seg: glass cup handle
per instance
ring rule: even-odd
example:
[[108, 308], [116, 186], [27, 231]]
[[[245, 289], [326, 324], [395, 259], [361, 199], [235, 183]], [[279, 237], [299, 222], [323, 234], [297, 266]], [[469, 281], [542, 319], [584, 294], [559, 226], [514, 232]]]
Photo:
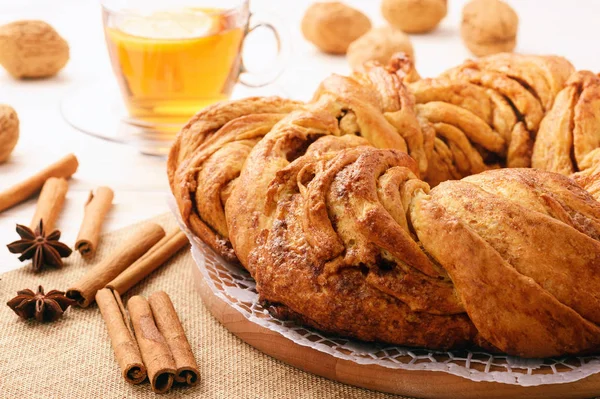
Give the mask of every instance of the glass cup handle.
[[[251, 21], [257, 17], [252, 13], [251, 18], [250, 26], [243, 41], [254, 31], [261, 28], [265, 28], [273, 34], [276, 44], [276, 52], [273, 66], [260, 71], [251, 71], [246, 67], [243, 53], [241, 59], [241, 65], [240, 69], [239, 82], [246, 86], [254, 88], [265, 86], [275, 81], [283, 72], [286, 62], [287, 56], [286, 52], [288, 49], [287, 42], [282, 36], [277, 28], [272, 24], [263, 20]], [[261, 46], [259, 56], [263, 59], [263, 49]], [[264, 57], [266, 60], [269, 57]]]

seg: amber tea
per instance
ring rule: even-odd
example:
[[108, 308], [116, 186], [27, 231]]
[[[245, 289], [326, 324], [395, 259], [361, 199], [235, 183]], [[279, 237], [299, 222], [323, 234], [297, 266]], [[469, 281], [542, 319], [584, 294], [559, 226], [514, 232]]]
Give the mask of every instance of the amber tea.
[[206, 106], [229, 97], [240, 72], [241, 47], [247, 24], [225, 10], [188, 8], [179, 10], [154, 12], [142, 15], [125, 12], [107, 23], [105, 18], [105, 33], [111, 61], [130, 115], [136, 122], [150, 126], [177, 126], [184, 123], [195, 113]]

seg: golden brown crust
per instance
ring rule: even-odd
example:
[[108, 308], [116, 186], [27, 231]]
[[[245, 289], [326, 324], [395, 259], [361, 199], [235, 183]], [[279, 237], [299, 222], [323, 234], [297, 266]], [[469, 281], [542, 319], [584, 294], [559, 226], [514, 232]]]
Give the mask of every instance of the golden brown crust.
[[464, 180], [442, 183], [428, 195], [418, 196], [411, 211], [411, 220], [424, 247], [449, 274], [470, 318], [485, 339], [503, 351], [519, 356], [540, 357], [593, 352], [600, 350], [600, 330], [596, 324], [600, 321], [600, 297], [594, 294], [600, 281], [598, 276], [600, 247], [598, 240], [600, 204], [570, 180], [559, 175], [527, 169], [505, 169], [472, 176]]
[[[600, 143], [597, 114], [598, 76], [580, 71], [562, 88], [573, 67], [562, 58], [500, 54], [454, 68], [438, 79], [415, 80], [414, 70], [405, 58], [395, 58], [389, 67], [369, 63], [349, 77], [331, 76], [320, 85], [311, 103], [301, 104], [275, 99], [248, 99], [214, 106], [198, 114], [179, 136], [169, 161], [169, 178], [183, 218], [197, 235], [229, 260], [238, 260], [255, 278], [260, 297], [273, 313], [327, 331], [366, 340], [378, 340], [403, 345], [448, 349], [477, 345], [519, 356], [552, 356], [598, 352], [600, 348], [600, 272], [600, 203], [593, 198], [600, 198]], [[503, 167], [529, 167], [534, 140], [550, 166], [566, 161], [565, 174], [580, 170], [572, 178], [532, 169], [488, 170]]]
[[583, 170], [570, 175], [571, 178], [580, 186], [590, 193], [596, 200], [600, 201], [600, 148], [596, 148], [587, 155], [585, 159], [588, 166]]
[[473, 61], [469, 61], [444, 73], [442, 77], [434, 79], [424, 79], [410, 84], [410, 89], [414, 93], [417, 104], [415, 108], [421, 123], [422, 131], [433, 130], [435, 137], [432, 151], [427, 155], [430, 166], [424, 178], [433, 186], [449, 179], [457, 179], [501, 166], [514, 167], [530, 167], [535, 136], [546, 109], [550, 109], [556, 96], [573, 70], [572, 65], [560, 57], [546, 56], [531, 56], [512, 54], [498, 54]]
[[482, 69], [503, 73], [510, 78], [522, 83], [528, 89], [537, 97], [546, 112], [550, 109], [557, 94], [563, 88], [565, 83], [575, 71], [573, 67], [567, 60], [562, 57], [554, 56], [539, 56], [505, 53], [501, 53], [482, 58], [477, 61]]
[[[431, 348], [457, 347], [486, 342], [511, 355], [542, 357], [596, 352], [599, 348], [600, 297], [593, 294], [600, 281], [598, 273], [600, 254], [600, 204], [567, 177], [528, 169], [509, 169], [486, 172], [463, 180], [443, 183], [429, 193], [428, 186], [415, 177], [415, 163], [401, 152], [358, 147], [344, 150], [332, 157], [331, 152], [310, 151], [281, 170], [272, 181], [266, 198], [263, 230], [249, 256], [249, 268], [253, 273], [262, 299], [277, 306], [279, 316], [286, 312], [317, 328], [366, 340], [379, 340], [406, 345], [424, 345]], [[476, 332], [464, 317], [464, 311], [475, 325]], [[328, 136], [331, 141], [342, 139]]]
[[173, 188], [175, 172], [181, 163], [191, 156], [204, 142], [228, 122], [244, 115], [268, 113], [288, 113], [300, 106], [300, 102], [274, 97], [251, 97], [239, 100], [220, 102], [205, 108], [192, 117], [180, 131], [170, 151], [167, 166], [167, 170], [170, 184]]
[[[216, 104], [201, 111], [183, 128], [171, 150], [168, 162], [169, 181], [183, 219], [192, 231], [228, 260], [235, 262], [240, 255], [245, 265], [245, 256], [241, 244], [236, 256], [229, 238], [228, 218], [252, 206], [236, 196], [230, 212], [226, 211], [226, 205], [239, 180], [245, 181], [243, 165], [256, 144], [265, 149], [272, 144], [268, 157], [281, 156], [272, 173], [291, 159], [302, 155], [306, 145], [320, 135], [360, 135], [377, 147], [396, 148], [407, 151], [418, 160], [421, 171], [426, 171], [427, 163], [422, 133], [414, 112], [414, 100], [401, 81], [412, 71], [406, 59], [400, 58], [388, 68], [374, 64], [365, 66], [362, 73], [355, 73], [351, 77], [333, 76], [325, 80], [316, 92], [313, 102], [305, 106], [297, 102], [274, 98], [253, 98]], [[265, 180], [270, 175], [266, 172], [259, 178]], [[244, 242], [253, 242], [249, 237]]]
[[[334, 75], [324, 80], [317, 90], [312, 102], [306, 105], [303, 110], [293, 112], [284, 118], [258, 143], [249, 156], [246, 165], [241, 172], [238, 183], [232, 191], [225, 207], [230, 238], [237, 257], [244, 266], [249, 267], [248, 258], [267, 222], [263, 214], [268, 187], [279, 171], [304, 153], [314, 141], [323, 136], [360, 135], [364, 140], [345, 139], [349, 147], [367, 143], [380, 148], [393, 148], [410, 153], [420, 160], [419, 167], [426, 170], [426, 158], [424, 153], [422, 133], [414, 113], [410, 112], [413, 102], [411, 94], [405, 90], [401, 90], [401, 80], [404, 76], [402, 70], [395, 68], [385, 68], [374, 64], [366, 67], [363, 74], [355, 74], [350, 77]], [[253, 186], [252, 192], [246, 189]]]
[[271, 221], [265, 224], [268, 233], [250, 255], [250, 263], [262, 298], [271, 303], [283, 304], [293, 312], [303, 315], [309, 323], [321, 329], [353, 336], [365, 340], [378, 340], [416, 346], [424, 345], [437, 348], [460, 347], [471, 341], [475, 331], [463, 313], [463, 308], [445, 273], [430, 260], [412, 237], [406, 222], [406, 214], [413, 192], [429, 188], [415, 177], [416, 165], [406, 154], [392, 150], [376, 150], [366, 146], [340, 151], [335, 157], [303, 156], [285, 168], [271, 184], [266, 216]]
[[465, 64], [446, 72], [446, 76], [454, 80], [463, 80], [486, 87], [498, 92], [507, 98], [514, 106], [519, 113], [525, 120], [528, 129], [536, 131], [543, 116], [543, 109], [541, 104], [534, 94], [519, 82], [504, 73], [486, 69], [486, 65], [478, 62], [466, 62]]
[[206, 108], [193, 117], [180, 132], [170, 152], [167, 165], [169, 181], [183, 220], [193, 232], [229, 261], [235, 261], [236, 257], [229, 242], [223, 207], [228, 194], [231, 190], [251, 149], [285, 114], [300, 107], [301, 103], [274, 97], [262, 98], [255, 98], [219, 103]]
[[600, 77], [588, 71], [578, 71], [571, 76], [562, 90], [556, 97], [554, 104], [542, 122], [534, 147], [532, 162], [533, 167], [551, 171], [567, 175], [593, 166], [593, 152], [600, 147]]

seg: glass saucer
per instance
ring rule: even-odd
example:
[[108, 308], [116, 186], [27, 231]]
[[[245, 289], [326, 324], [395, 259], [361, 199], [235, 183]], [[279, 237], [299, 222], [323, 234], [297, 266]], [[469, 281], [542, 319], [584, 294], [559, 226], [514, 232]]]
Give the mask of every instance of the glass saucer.
[[[163, 156], [167, 155], [175, 135], [180, 129], [182, 125], [177, 124], [156, 126], [149, 124], [144, 124], [129, 117], [124, 104], [119, 94], [119, 89], [114, 81], [99, 81], [81, 85], [70, 92], [62, 99], [60, 106], [62, 116], [70, 125], [82, 132], [95, 137], [114, 142], [126, 144], [137, 148], [141, 153], [150, 155]], [[238, 99], [251, 96], [275, 96], [290, 97], [278, 84], [274, 83], [260, 88], [249, 88], [240, 84], [236, 85], [232, 94], [232, 99]]]

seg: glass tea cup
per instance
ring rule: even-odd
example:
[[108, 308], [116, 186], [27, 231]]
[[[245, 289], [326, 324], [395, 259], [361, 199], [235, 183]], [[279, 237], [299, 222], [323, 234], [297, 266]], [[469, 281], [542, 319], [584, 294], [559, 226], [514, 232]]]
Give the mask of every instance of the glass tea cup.
[[[256, 20], [255, 14], [251, 18], [248, 0], [103, 0], [102, 5], [104, 30], [111, 63], [129, 116], [125, 121], [137, 127], [154, 140], [171, 140], [183, 124], [198, 111], [211, 104], [229, 98], [236, 83], [240, 82], [252, 87], [259, 87], [273, 82], [282, 71], [282, 45], [278, 31], [272, 24]], [[277, 62], [267, 71], [260, 74], [250, 73], [244, 66], [242, 51], [244, 40], [249, 33], [260, 27], [269, 29], [275, 37], [274, 56], [258, 54], [262, 59], [276, 58]]]

